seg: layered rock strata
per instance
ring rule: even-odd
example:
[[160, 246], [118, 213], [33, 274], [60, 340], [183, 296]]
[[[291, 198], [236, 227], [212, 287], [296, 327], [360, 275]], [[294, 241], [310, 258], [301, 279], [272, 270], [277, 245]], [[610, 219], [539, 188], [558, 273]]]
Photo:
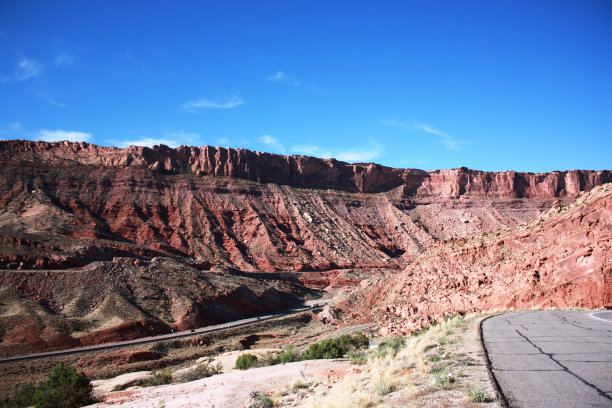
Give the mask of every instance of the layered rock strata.
[[[57, 142], [0, 141], [0, 353], [19, 353], [116, 340], [193, 327], [278, 310], [313, 295], [304, 284], [317, 288], [357, 285], [369, 271], [397, 273], [432, 256], [442, 241], [462, 239], [530, 222], [559, 199], [561, 206], [570, 202], [581, 192], [610, 181], [610, 172], [576, 170], [538, 174], [512, 172], [491, 173], [462, 168], [429, 172], [413, 169], [394, 169], [371, 163], [352, 164], [303, 156], [282, 156], [245, 150], [210, 147], [132, 147], [120, 149], [83, 143]], [[433, 268], [417, 282], [425, 297], [445, 274]], [[422, 315], [441, 314], [444, 307], [417, 307]], [[452, 258], [453, 251], [439, 258], [468, 268], [470, 262]], [[402, 306], [390, 315], [412, 317]], [[473, 272], [467, 282], [482, 271]]]
[[531, 222], [513, 228], [467, 238], [458, 238], [435, 244], [402, 272], [376, 282], [361, 283], [365, 288], [351, 296], [340, 308], [354, 320], [378, 320], [384, 334], [406, 334], [417, 330], [449, 314], [512, 308], [580, 307], [585, 308], [598, 308], [612, 305], [612, 184], [607, 184], [582, 194], [574, 203], [566, 207], [557, 203], [547, 212]]

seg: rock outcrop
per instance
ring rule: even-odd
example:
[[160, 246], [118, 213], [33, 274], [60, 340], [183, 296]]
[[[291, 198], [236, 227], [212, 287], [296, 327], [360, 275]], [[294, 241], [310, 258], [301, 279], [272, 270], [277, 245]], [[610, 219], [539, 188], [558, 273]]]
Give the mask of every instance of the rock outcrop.
[[527, 224], [496, 232], [472, 237], [454, 239], [434, 245], [402, 272], [370, 284], [359, 292], [353, 294], [340, 308], [355, 320], [367, 319], [380, 322], [383, 333], [407, 334], [440, 319], [447, 314], [514, 308], [576, 307], [593, 308], [612, 306], [612, 184], [607, 184], [582, 194], [574, 203], [566, 207], [557, 203], [546, 213]]

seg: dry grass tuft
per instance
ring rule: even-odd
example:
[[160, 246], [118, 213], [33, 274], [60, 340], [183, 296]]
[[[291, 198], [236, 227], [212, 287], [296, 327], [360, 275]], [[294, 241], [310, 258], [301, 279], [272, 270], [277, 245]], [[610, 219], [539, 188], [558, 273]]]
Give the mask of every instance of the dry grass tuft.
[[413, 401], [426, 391], [430, 394], [449, 392], [460, 395], [464, 395], [468, 403], [483, 401], [480, 389], [467, 395], [468, 390], [461, 389], [459, 383], [462, 373], [460, 357], [466, 357], [457, 351], [450, 351], [463, 329], [479, 315], [474, 314], [463, 317], [457, 316], [446, 319], [440, 323], [433, 325], [410, 337], [393, 340], [384, 345], [379, 346], [379, 350], [370, 353], [365, 364], [360, 366], [361, 371], [360, 375], [351, 375], [329, 389], [327, 387], [319, 388], [305, 405], [312, 408], [363, 408], [377, 406], [386, 406], [390, 400]]

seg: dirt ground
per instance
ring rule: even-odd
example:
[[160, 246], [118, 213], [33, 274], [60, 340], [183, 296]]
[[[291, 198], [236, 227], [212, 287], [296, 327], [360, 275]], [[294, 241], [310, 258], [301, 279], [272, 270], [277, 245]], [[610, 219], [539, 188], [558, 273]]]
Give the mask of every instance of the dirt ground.
[[292, 382], [302, 381], [310, 383], [315, 382], [327, 381], [343, 377], [350, 368], [350, 363], [346, 360], [313, 360], [284, 364], [286, 365], [255, 368], [244, 371], [234, 371], [187, 383], [114, 392], [107, 395], [104, 401], [93, 407], [120, 407], [147, 408], [156, 407], [162, 404], [167, 408], [178, 407], [208, 407], [212, 408], [233, 407], [246, 407], [252, 402], [254, 394], [259, 393], [265, 394], [271, 393], [288, 385]]
[[[434, 328], [416, 340], [408, 338], [405, 348], [392, 358], [378, 359], [376, 349], [369, 350], [367, 361], [362, 365], [353, 364], [347, 359], [305, 361], [239, 371], [235, 370], [192, 382], [155, 387], [130, 389], [106, 394], [104, 401], [94, 406], [99, 407], [202, 407], [229, 408], [253, 406], [258, 398], [267, 398], [277, 407], [398, 407], [495, 407], [500, 405], [486, 365], [485, 355], [481, 345], [478, 328], [482, 317], [473, 317], [466, 319], [455, 319]], [[389, 384], [384, 383], [386, 388], [381, 388], [381, 377], [390, 374]], [[236, 357], [236, 353], [226, 353], [231, 360]], [[225, 369], [232, 368], [227, 363]]]

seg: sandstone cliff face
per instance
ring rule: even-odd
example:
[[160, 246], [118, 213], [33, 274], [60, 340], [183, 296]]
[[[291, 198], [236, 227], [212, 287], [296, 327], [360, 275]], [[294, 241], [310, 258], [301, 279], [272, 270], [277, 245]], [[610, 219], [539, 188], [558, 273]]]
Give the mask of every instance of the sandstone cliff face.
[[551, 210], [532, 222], [514, 228], [474, 237], [453, 239], [433, 246], [403, 271], [371, 284], [360, 292], [353, 295], [341, 308], [355, 319], [373, 319], [381, 323], [383, 333], [406, 334], [452, 313], [463, 313], [500, 308], [565, 307], [595, 308], [612, 305], [612, 184], [594, 188], [590, 193], [583, 193], [576, 202], [566, 208], [557, 203]]
[[448, 170], [440, 170], [431, 172], [416, 191], [416, 195], [422, 197], [444, 197], [459, 198], [465, 196], [474, 197], [505, 198], [538, 198], [561, 197], [575, 197], [582, 191], [587, 191], [601, 184], [612, 182], [612, 178], [609, 171], [587, 171], [573, 170], [561, 172], [543, 173], [536, 174], [530, 173], [520, 173], [513, 171], [500, 172], [498, 173], [477, 171], [463, 168]]
[[611, 178], [608, 171], [572, 171], [539, 175], [510, 172], [490, 173], [465, 169], [443, 170], [429, 173], [418, 170], [391, 169], [373, 164], [351, 164], [300, 156], [280, 156], [249, 151], [206, 147], [106, 148], [85, 143], [0, 141], [0, 247], [0, 268], [14, 269], [79, 267], [95, 260], [106, 261], [118, 256], [168, 256], [188, 258], [191, 263], [207, 268], [215, 265], [233, 267], [247, 271], [291, 271], [373, 267], [401, 268], [438, 240], [495, 230], [532, 219], [559, 197], [567, 202], [580, 190], [587, 190]]
[[[288, 156], [213, 147], [131, 147], [124, 149], [95, 146], [88, 143], [0, 141], [0, 289], [11, 302], [0, 304], [0, 350], [31, 351], [115, 339], [198, 326], [284, 308], [293, 299], [304, 299], [310, 293], [300, 282], [321, 288], [331, 284], [358, 284], [351, 271], [402, 270], [431, 248], [441, 241], [464, 238], [521, 224], [536, 218], [556, 200], [569, 204], [577, 193], [611, 180], [609, 171], [574, 171], [537, 174], [508, 172], [488, 173], [463, 168], [430, 172], [411, 169], [394, 169], [374, 164], [353, 164], [301, 156]], [[234, 271], [250, 273], [293, 272], [297, 279], [242, 277]], [[437, 270], [432, 269], [418, 289], [427, 292], [430, 285], [438, 285]], [[439, 256], [450, 264], [470, 266], [451, 254]], [[209, 285], [214, 276], [227, 280], [227, 285]], [[430, 312], [441, 313], [441, 307]]]
[[402, 186], [405, 196], [456, 198], [463, 196], [529, 198], [571, 197], [594, 186], [612, 182], [610, 171], [586, 171], [577, 170], [535, 174], [510, 171], [498, 173], [477, 171], [464, 168], [427, 172], [415, 169], [394, 169], [372, 163], [362, 164], [350, 164], [332, 159], [321, 159], [305, 156], [284, 156], [247, 150], [206, 146], [202, 147], [181, 146], [175, 149], [160, 144], [152, 148], [133, 146], [124, 149], [98, 146], [86, 143], [54, 142], [0, 141], [0, 159], [13, 161], [34, 161], [57, 165], [63, 163], [77, 163], [82, 165], [112, 167], [145, 167], [155, 172], [178, 173], [230, 177], [302, 188], [331, 189], [344, 191], [369, 193], [386, 191]]

